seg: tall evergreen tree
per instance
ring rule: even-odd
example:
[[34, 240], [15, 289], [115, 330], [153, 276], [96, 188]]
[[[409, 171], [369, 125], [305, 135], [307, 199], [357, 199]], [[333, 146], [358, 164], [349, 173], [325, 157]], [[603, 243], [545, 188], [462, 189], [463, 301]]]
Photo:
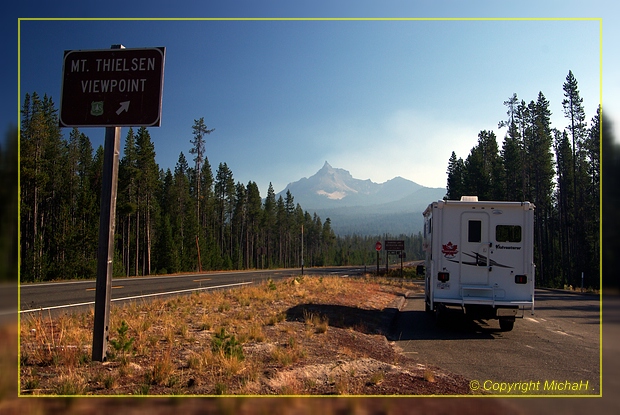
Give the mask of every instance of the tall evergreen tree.
[[585, 137], [586, 132], [585, 115], [585, 111], [583, 107], [583, 100], [580, 96], [578, 88], [578, 83], [571, 70], [569, 72], [564, 83], [563, 88], [565, 98], [562, 102], [564, 113], [569, 122], [569, 132], [572, 139], [573, 161], [574, 165], [573, 170], [576, 171], [576, 150], [580, 143]]
[[501, 152], [501, 156], [503, 160], [504, 170], [504, 185], [505, 199], [515, 201], [525, 201], [522, 192], [522, 160], [523, 158], [520, 138], [507, 135], [504, 140]]
[[247, 239], [247, 193], [246, 188], [242, 183], [238, 182], [235, 186], [235, 197], [232, 218], [232, 230], [233, 238], [231, 255], [235, 262], [235, 269], [241, 269], [244, 267], [244, 255], [247, 249], [248, 240]]
[[171, 208], [171, 224], [180, 262], [180, 271], [194, 271], [200, 268], [198, 264], [198, 251], [195, 241], [198, 234], [198, 223], [195, 214], [195, 206], [192, 202], [192, 197], [190, 191], [190, 169], [183, 153], [181, 152], [175, 167], [173, 179], [173, 198], [175, 202], [174, 208]]
[[123, 156], [119, 163], [119, 174], [117, 208], [117, 220], [118, 228], [122, 233], [121, 243], [122, 259], [126, 275], [137, 275], [138, 269], [138, 256], [131, 248], [138, 243], [134, 235], [137, 230], [135, 217], [137, 210], [137, 184], [136, 182], [138, 174], [136, 140], [133, 128], [130, 127], [126, 135]]
[[459, 200], [464, 194], [464, 169], [465, 167], [462, 158], [457, 158], [455, 152], [453, 151], [449, 160], [447, 174], [447, 189], [446, 198], [449, 200]]
[[503, 163], [499, 156], [499, 152], [495, 134], [491, 131], [480, 131], [478, 138], [478, 144], [471, 150], [470, 154], [465, 161], [464, 188], [465, 193], [478, 196], [480, 200], [503, 200]]
[[262, 226], [264, 234], [264, 247], [263, 254], [266, 258], [267, 262], [266, 266], [269, 267], [273, 266], [273, 257], [275, 253], [275, 249], [276, 219], [276, 201], [275, 192], [271, 183], [270, 183], [268, 188], [267, 195], [264, 202], [263, 217], [263, 222]]
[[506, 200], [524, 201], [523, 188], [523, 162], [525, 158], [524, 149], [522, 138], [519, 132], [518, 123], [519, 101], [515, 92], [511, 98], [503, 102], [508, 108], [507, 113], [508, 119], [504, 121], [499, 121], [498, 128], [507, 127], [507, 130], [501, 152], [504, 168], [503, 174], [504, 178], [504, 196]]
[[588, 244], [592, 247], [591, 264], [589, 268], [595, 270], [590, 277], [596, 278], [599, 274], [599, 259], [601, 254], [600, 247], [600, 229], [601, 195], [600, 191], [601, 187], [601, 176], [600, 172], [601, 168], [600, 152], [602, 139], [601, 134], [602, 123], [601, 116], [601, 107], [599, 106], [595, 115], [592, 119], [587, 140], [585, 146], [590, 167], [586, 175], [590, 178], [586, 193], [589, 197], [587, 210], [593, 214], [589, 216], [587, 226]]
[[151, 274], [152, 266], [152, 259], [151, 252], [154, 239], [154, 224], [158, 222], [159, 207], [157, 201], [156, 194], [159, 184], [159, 168], [155, 160], [155, 150], [148, 131], [145, 127], [141, 127], [136, 134], [136, 152], [137, 160], [136, 165], [138, 170], [137, 181], [138, 196], [137, 200], [139, 224], [141, 221], [144, 231], [142, 234], [143, 240], [141, 243], [143, 247], [141, 262], [142, 275], [147, 275]]
[[211, 134], [215, 129], [208, 129], [204, 122], [204, 117], [202, 117], [198, 120], [194, 120], [194, 124], [192, 128], [193, 139], [189, 141], [194, 146], [190, 149], [190, 153], [195, 155], [194, 162], [195, 160], [196, 184], [196, 216], [200, 223], [200, 199], [202, 194], [201, 189], [201, 177], [202, 169], [201, 171], [202, 164], [205, 158], [205, 136]]
[[592, 213], [587, 210], [587, 189], [590, 181], [587, 175], [590, 169], [585, 142], [587, 138], [587, 126], [585, 120], [585, 111], [583, 107], [583, 100], [580, 96], [577, 80], [570, 70], [563, 85], [564, 95], [563, 106], [565, 116], [568, 120], [568, 132], [572, 140], [573, 166], [573, 192], [575, 200], [572, 204], [574, 211], [574, 236], [571, 240], [573, 251], [576, 257], [575, 269], [572, 278], [576, 282], [579, 278], [579, 271], [585, 272], [587, 265], [590, 261], [589, 257], [590, 251], [587, 245], [587, 234], [586, 225], [588, 218]]
[[545, 258], [550, 257], [552, 244], [549, 233], [552, 211], [552, 197], [554, 173], [552, 145], [553, 140], [551, 128], [549, 104], [542, 92], [539, 92], [538, 98], [531, 111], [533, 124], [530, 130], [531, 134], [529, 138], [527, 150], [528, 158], [531, 162], [530, 167], [531, 200], [535, 205], [535, 259], [537, 263], [537, 273], [541, 281], [549, 283], [549, 276], [546, 275]]
[[246, 268], [251, 268], [258, 267], [257, 249], [260, 243], [260, 228], [262, 217], [262, 202], [259, 189], [255, 182], [250, 181], [247, 186], [247, 216], [248, 223], [246, 229], [247, 234], [246, 239], [247, 243], [245, 255], [246, 255]]
[[232, 241], [231, 228], [231, 223], [232, 215], [235, 203], [235, 184], [232, 172], [226, 163], [220, 163], [216, 174], [214, 187], [216, 203], [215, 208], [217, 214], [217, 218], [219, 226], [219, 235], [217, 239], [219, 244], [219, 248], [229, 268], [232, 263], [231, 254]]
[[557, 179], [556, 200], [559, 226], [558, 230], [559, 236], [559, 242], [560, 256], [563, 260], [564, 266], [559, 268], [561, 282], [566, 286], [573, 271], [574, 257], [571, 242], [574, 236], [574, 212], [573, 205], [574, 201], [573, 186], [573, 157], [571, 145], [566, 131], [561, 132], [555, 129], [554, 149], [556, 156]]

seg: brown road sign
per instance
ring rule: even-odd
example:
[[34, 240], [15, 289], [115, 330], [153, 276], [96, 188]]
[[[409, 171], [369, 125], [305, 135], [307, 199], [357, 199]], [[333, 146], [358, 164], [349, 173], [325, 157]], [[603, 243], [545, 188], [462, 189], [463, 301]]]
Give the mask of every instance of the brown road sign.
[[161, 109], [165, 55], [165, 47], [152, 48], [85, 50], [65, 51], [63, 63], [63, 79], [59, 120], [61, 127], [111, 127], [134, 126], [159, 126], [161, 122]]
[[386, 240], [385, 243], [385, 250], [392, 251], [403, 251], [404, 249], [404, 240]]

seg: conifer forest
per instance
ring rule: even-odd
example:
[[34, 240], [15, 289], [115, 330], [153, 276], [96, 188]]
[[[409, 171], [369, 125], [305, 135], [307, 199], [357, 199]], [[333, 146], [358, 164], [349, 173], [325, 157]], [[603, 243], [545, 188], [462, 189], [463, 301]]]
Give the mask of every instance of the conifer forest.
[[[114, 276], [131, 276], [217, 270], [254, 269], [302, 266], [302, 242], [305, 267], [335, 265], [373, 265], [375, 260], [374, 244], [379, 239], [404, 239], [408, 259], [423, 259], [422, 235], [335, 235], [329, 219], [304, 210], [289, 191], [285, 197], [277, 197], [272, 185], [263, 196], [255, 182], [239, 183], [224, 161], [214, 169], [208, 158], [208, 137], [213, 132], [200, 117], [187, 129], [187, 153], [181, 152], [174, 168], [161, 168], [155, 161], [156, 150], [147, 128], [122, 128], [123, 150], [120, 159], [116, 210]], [[463, 195], [477, 195], [480, 200], [508, 200], [529, 201], [535, 204], [535, 257], [538, 286], [580, 285], [582, 271], [586, 287], [598, 288], [600, 279], [600, 149], [601, 115], [600, 106], [592, 119], [587, 121], [576, 78], [570, 71], [563, 85], [565, 99], [561, 102], [567, 124], [561, 127], [551, 126], [550, 104], [541, 91], [529, 104], [514, 95], [505, 102], [507, 118], [498, 122], [498, 131], [506, 132], [501, 150], [494, 131], [480, 131], [477, 143], [465, 159], [453, 153], [448, 161], [446, 199], [458, 199]], [[103, 166], [103, 147], [93, 148], [90, 138], [77, 128], [61, 130], [58, 121], [58, 110], [50, 95], [26, 94], [22, 106], [19, 144], [20, 158], [20, 280], [24, 282], [96, 277], [101, 185]]]

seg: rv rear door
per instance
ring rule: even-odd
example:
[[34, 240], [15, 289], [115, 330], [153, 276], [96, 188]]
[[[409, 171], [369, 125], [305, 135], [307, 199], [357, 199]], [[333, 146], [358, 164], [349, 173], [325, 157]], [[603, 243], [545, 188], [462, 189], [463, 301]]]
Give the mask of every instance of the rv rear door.
[[460, 270], [461, 284], [468, 285], [489, 285], [490, 242], [489, 215], [485, 212], [464, 212], [461, 216], [461, 235]]

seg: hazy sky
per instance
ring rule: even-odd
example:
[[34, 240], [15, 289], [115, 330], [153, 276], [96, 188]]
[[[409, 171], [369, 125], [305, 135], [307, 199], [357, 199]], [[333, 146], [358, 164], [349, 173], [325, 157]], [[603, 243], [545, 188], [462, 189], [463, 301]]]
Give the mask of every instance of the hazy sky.
[[[206, 154], [215, 172], [219, 163], [227, 162], [237, 182], [256, 181], [264, 198], [270, 181], [278, 193], [290, 182], [314, 174], [325, 162], [350, 171], [354, 177], [381, 183], [398, 175], [429, 187], [445, 187], [447, 162], [452, 150], [465, 159], [481, 130], [495, 130], [500, 146], [506, 129], [498, 130], [498, 121], [507, 118], [504, 102], [514, 93], [527, 102], [536, 99], [540, 90], [551, 104], [552, 126], [561, 130], [569, 124], [562, 112], [563, 85], [570, 69], [577, 79], [589, 123], [600, 101], [600, 22], [596, 20], [574, 20], [304, 21], [228, 21], [148, 20], [110, 21], [22, 20], [19, 25], [20, 103], [25, 93], [49, 94], [59, 107], [64, 50], [105, 49], [119, 42], [128, 48], [165, 46], [166, 56], [161, 127], [149, 128], [160, 168], [173, 170], [181, 151], [193, 165], [189, 152], [194, 120], [203, 117], [208, 127], [216, 129], [206, 140]], [[411, 1], [376, 10], [362, 2], [338, 2], [329, 8], [293, 7], [288, 2], [270, 1], [261, 9], [227, 8], [217, 2], [191, 8], [167, 2], [149, 2], [147, 7], [125, 6], [103, 14], [100, 3], [38, 9], [35, 1], [23, 7], [18, 17], [94, 17], [109, 16], [222, 17], [321, 17], [603, 17], [603, 42], [617, 39], [610, 6], [594, 1], [587, 9], [570, 1], [550, 2], [526, 12], [484, 8], [490, 2], [468, 2], [467, 10], [413, 6]], [[604, 105], [610, 116], [618, 109], [618, 77], [611, 69], [605, 70]], [[82, 128], [96, 147], [103, 142], [104, 128]], [[605, 68], [617, 62], [610, 47], [604, 50]], [[5, 122], [15, 124], [16, 117]]]

